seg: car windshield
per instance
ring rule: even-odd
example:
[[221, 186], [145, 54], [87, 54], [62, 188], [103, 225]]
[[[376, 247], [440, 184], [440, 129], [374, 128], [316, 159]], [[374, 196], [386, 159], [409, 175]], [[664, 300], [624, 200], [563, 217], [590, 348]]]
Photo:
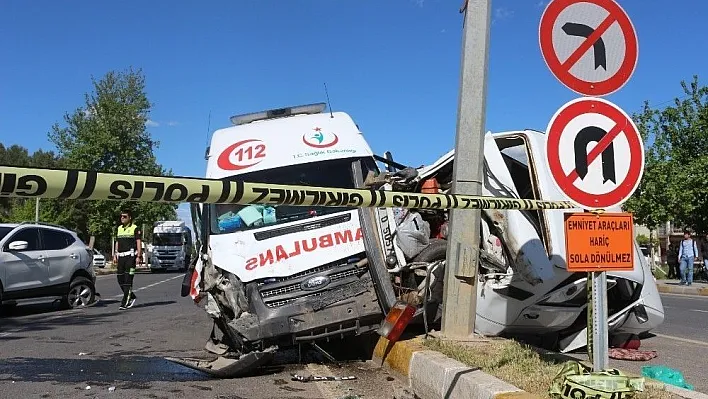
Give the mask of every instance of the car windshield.
[[4, 239], [6, 235], [12, 231], [13, 229], [14, 228], [3, 226], [1, 226], [0, 229], [0, 240]]
[[[282, 205], [278, 206], [246, 205], [217, 204], [211, 206], [211, 234], [226, 234], [271, 225], [275, 225], [327, 214], [339, 212], [350, 209], [349, 207], [295, 206]], [[226, 179], [238, 179], [246, 182], [291, 185], [346, 188], [355, 188], [351, 168], [353, 159], [349, 158], [296, 165], [292, 165], [234, 176]]]
[[158, 246], [178, 246], [182, 245], [182, 235], [177, 233], [159, 233], [153, 235], [153, 245]]

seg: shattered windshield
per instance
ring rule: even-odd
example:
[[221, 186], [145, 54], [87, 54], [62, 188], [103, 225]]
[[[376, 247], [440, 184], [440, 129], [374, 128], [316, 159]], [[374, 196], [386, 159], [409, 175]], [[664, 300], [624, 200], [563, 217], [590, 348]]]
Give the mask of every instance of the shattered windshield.
[[[278, 206], [215, 204], [210, 206], [211, 216], [211, 228], [212, 234], [223, 234], [290, 222], [352, 209], [347, 207], [295, 206], [282, 205]], [[295, 165], [291, 165], [234, 176], [227, 179], [239, 179], [246, 182], [290, 185], [345, 188], [351, 189], [355, 188], [351, 167], [354, 159], [350, 158]]]
[[178, 233], [173, 233], [169, 234], [163, 233], [153, 234], [153, 245], [158, 246], [182, 246], [182, 235]]

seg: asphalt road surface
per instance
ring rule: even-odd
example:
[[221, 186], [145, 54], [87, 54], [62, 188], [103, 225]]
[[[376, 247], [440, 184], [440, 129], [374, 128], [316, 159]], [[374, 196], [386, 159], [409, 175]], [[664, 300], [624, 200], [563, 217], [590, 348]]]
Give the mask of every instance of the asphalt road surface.
[[[206, 358], [212, 355], [202, 349], [211, 330], [211, 323], [207, 314], [190, 300], [179, 296], [182, 274], [136, 274], [135, 285], [138, 300], [133, 308], [126, 311], [118, 311], [120, 294], [115, 275], [98, 276], [97, 289], [102, 297], [101, 302], [92, 308], [68, 311], [57, 310], [48, 304], [18, 306], [11, 314], [0, 316], [0, 398], [114, 397], [151, 398], [215, 398], [246, 399], [343, 398], [390, 399], [403, 385], [399, 379], [370, 362], [349, 362], [340, 367], [334, 364], [320, 363], [298, 364], [295, 354], [286, 352], [272, 366], [253, 377], [220, 380], [166, 360], [164, 356]], [[356, 380], [338, 381], [300, 382], [290, 380], [292, 372], [302, 375], [356, 376]]]
[[[708, 297], [662, 294], [662, 299], [665, 309], [665, 318], [664, 323], [642, 340], [640, 350], [657, 351], [657, 357], [649, 361], [625, 361], [610, 359], [609, 365], [641, 376], [642, 367], [648, 365], [663, 365], [680, 371], [688, 383], [694, 386], [696, 391], [708, 394]], [[587, 355], [572, 355], [586, 361]]]

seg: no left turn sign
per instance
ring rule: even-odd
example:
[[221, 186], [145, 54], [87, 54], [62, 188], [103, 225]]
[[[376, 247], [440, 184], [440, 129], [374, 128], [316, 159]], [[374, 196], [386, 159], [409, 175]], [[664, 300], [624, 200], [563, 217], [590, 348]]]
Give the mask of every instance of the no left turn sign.
[[622, 204], [631, 196], [638, 186], [642, 176], [644, 167], [644, 150], [642, 140], [637, 128], [629, 116], [621, 109], [609, 101], [599, 98], [580, 98], [568, 102], [558, 110], [551, 120], [547, 128], [547, 162], [556, 187], [574, 203], [584, 209], [605, 209]]
[[628, 82], [636, 67], [638, 56], [638, 42], [634, 26], [625, 11], [613, 0], [552, 0], [543, 13], [539, 29], [539, 39], [542, 55], [547, 65], [556, 78], [567, 87], [579, 94], [590, 96], [605, 96], [618, 90]]

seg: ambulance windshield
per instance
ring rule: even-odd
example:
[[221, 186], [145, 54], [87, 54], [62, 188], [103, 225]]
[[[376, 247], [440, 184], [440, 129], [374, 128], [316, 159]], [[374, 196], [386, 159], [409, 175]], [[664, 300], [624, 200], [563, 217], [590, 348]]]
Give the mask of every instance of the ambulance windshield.
[[[223, 234], [280, 224], [343, 211], [355, 208], [345, 207], [299, 206], [280, 205], [276, 206], [262, 205], [244, 205], [216, 204], [210, 206], [211, 214], [211, 234]], [[321, 187], [331, 187], [351, 189], [355, 188], [354, 179], [352, 173], [352, 158], [346, 158], [294, 165], [264, 170], [229, 177], [225, 180], [239, 180], [252, 183], [261, 183]]]

